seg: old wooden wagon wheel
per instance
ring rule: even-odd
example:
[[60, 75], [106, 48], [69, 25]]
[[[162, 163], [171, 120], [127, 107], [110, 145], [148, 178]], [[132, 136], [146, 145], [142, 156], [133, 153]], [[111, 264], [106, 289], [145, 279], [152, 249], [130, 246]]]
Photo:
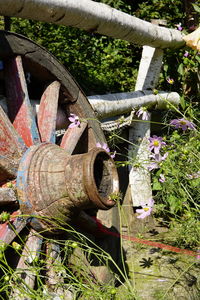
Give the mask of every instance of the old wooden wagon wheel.
[[[85, 229], [90, 231], [90, 220], [85, 222], [83, 210], [94, 208], [106, 210], [114, 206], [115, 202], [110, 196], [118, 192], [118, 176], [113, 162], [108, 153], [101, 148], [96, 147], [97, 142], [105, 142], [103, 133], [89, 103], [77, 84], [63, 66], [50, 54], [41, 47], [24, 37], [10, 32], [0, 31], [0, 92], [1, 96], [0, 105], [0, 205], [1, 212], [0, 237], [1, 250], [4, 246], [17, 242], [19, 245], [21, 240], [25, 241], [21, 250], [21, 255], [14, 259], [16, 269], [27, 269], [27, 260], [31, 250], [36, 257], [41, 249], [50, 249], [55, 252], [55, 244], [43, 246], [43, 236], [50, 235], [56, 238], [60, 227], [75, 221], [84, 219]], [[70, 123], [69, 119], [70, 113], [78, 116], [81, 121], [80, 125], [69, 128]], [[23, 278], [26, 284], [34, 288], [35, 283], [34, 274]], [[39, 231], [41, 235], [34, 233]]]

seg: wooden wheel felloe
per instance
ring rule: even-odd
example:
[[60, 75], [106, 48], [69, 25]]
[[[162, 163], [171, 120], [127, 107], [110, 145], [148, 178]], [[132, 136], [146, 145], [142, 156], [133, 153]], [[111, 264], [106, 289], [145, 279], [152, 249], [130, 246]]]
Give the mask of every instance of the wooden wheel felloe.
[[[100, 148], [96, 147], [97, 142], [104, 143], [105, 139], [99, 124], [89, 103], [79, 87], [64, 67], [50, 54], [41, 47], [24, 37], [10, 32], [0, 31], [0, 92], [1, 96], [0, 103], [0, 204], [1, 211], [0, 241], [10, 245], [24, 229], [28, 237], [17, 267], [24, 268], [24, 259], [31, 248], [36, 254], [42, 246], [42, 237], [34, 234], [35, 230], [54, 234], [59, 232], [58, 227], [77, 220], [80, 214], [81, 221], [83, 216], [82, 211], [89, 208], [98, 208], [106, 210], [112, 207], [115, 203], [109, 195], [118, 193], [118, 177], [113, 161], [107, 152]], [[68, 118], [72, 112], [82, 120], [80, 126], [69, 128], [70, 123]], [[32, 274], [29, 284], [34, 288], [34, 274]], [[10, 218], [6, 223], [6, 215], [1, 212], [10, 212]], [[24, 217], [20, 217], [23, 213]]]

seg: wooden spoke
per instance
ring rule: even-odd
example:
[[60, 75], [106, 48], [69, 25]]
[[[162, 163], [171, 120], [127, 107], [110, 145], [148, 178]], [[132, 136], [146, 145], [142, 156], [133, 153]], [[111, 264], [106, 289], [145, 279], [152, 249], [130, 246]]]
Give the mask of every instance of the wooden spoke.
[[23, 141], [11, 123], [1, 106], [0, 107], [0, 182], [2, 182], [8, 179], [12, 179], [16, 177], [16, 176], [18, 165], [19, 160], [26, 149], [26, 147]]
[[13, 288], [11, 294], [13, 298], [18, 296], [18, 295], [22, 293], [20, 290], [25, 289], [25, 290], [34, 288], [36, 273], [36, 268], [34, 268], [34, 261], [40, 256], [42, 244], [43, 239], [39, 236], [38, 236], [34, 230], [31, 230], [28, 237], [27, 241], [25, 245], [21, 256], [18, 263], [17, 268], [15, 272], [17, 275], [21, 277], [22, 281], [19, 288], [17, 287]]
[[[62, 281], [62, 283], [64, 282], [63, 278], [60, 275], [61, 260], [60, 253], [60, 247], [58, 244], [54, 243], [47, 243], [47, 258], [46, 262], [47, 274], [47, 285], [50, 286], [55, 285]], [[64, 267], [63, 265], [63, 270], [61, 271], [64, 271]], [[58, 267], [59, 264], [59, 269]]]
[[9, 117], [13, 123], [13, 125], [17, 131], [23, 139], [25, 143], [28, 147], [34, 144], [37, 144], [40, 140], [39, 135], [34, 116], [32, 112], [32, 109], [28, 94], [25, 77], [22, 64], [22, 60], [20, 56], [16, 56], [16, 57], [8, 59], [5, 64], [5, 74], [6, 90], [8, 106]]
[[15, 161], [4, 156], [0, 156], [0, 184], [8, 180], [16, 178], [17, 174], [18, 166], [18, 161], [15, 160]]
[[13, 240], [20, 232], [26, 225], [27, 223], [26, 219], [21, 217], [17, 216], [17, 212], [16, 212], [11, 215], [11, 221], [4, 223], [0, 225], [0, 242], [3, 242], [7, 244], [10, 244]]
[[65, 299], [73, 300], [73, 296], [71, 291], [67, 289], [64, 283], [64, 278], [66, 274], [66, 270], [62, 263], [62, 261], [60, 253], [60, 247], [58, 244], [54, 243], [47, 243], [47, 248], [46, 273], [47, 278], [46, 282], [49, 292], [55, 292], [57, 296], [61, 296]]
[[12, 205], [12, 206], [17, 204], [18, 203], [17, 200], [14, 190], [11, 188], [0, 188], [0, 207], [7, 205]]
[[69, 105], [75, 110], [75, 114], [86, 120], [88, 120], [88, 150], [89, 150], [95, 147], [97, 142], [101, 143], [105, 143], [105, 138], [103, 134], [103, 132], [101, 128], [100, 123], [96, 118], [91, 106], [87, 99], [81, 91], [80, 92], [77, 101], [75, 105]]
[[0, 107], [0, 155], [6, 157], [10, 159], [17, 160], [22, 156], [23, 152], [25, 152], [26, 148], [26, 147], [23, 141], [11, 123], [1, 106]]
[[69, 154], [72, 154], [78, 142], [81, 137], [87, 126], [87, 122], [81, 122], [80, 126], [79, 126], [72, 128], [68, 128], [63, 137], [61, 142], [60, 147], [64, 148]]
[[37, 114], [38, 122], [38, 126], [40, 134], [41, 140], [43, 142], [50, 142], [55, 143], [56, 118], [57, 116], [58, 100], [59, 96], [60, 84], [58, 81], [55, 81], [49, 85], [44, 92], [41, 98], [38, 115]]

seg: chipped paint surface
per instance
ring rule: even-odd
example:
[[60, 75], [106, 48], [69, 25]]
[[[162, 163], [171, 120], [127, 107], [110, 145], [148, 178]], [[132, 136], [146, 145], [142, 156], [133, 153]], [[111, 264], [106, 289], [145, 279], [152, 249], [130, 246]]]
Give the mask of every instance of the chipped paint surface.
[[12, 214], [11, 215], [10, 221], [2, 224], [0, 224], [0, 243], [5, 242], [3, 243], [10, 244], [12, 241], [21, 230], [25, 227], [27, 223], [27, 219], [25, 218], [20, 217], [20, 213], [21, 212], [17, 211]]
[[[29, 98], [25, 77], [22, 64], [22, 60], [20, 56], [8, 59], [5, 65], [5, 74], [7, 93], [8, 110], [10, 118], [16, 130], [23, 139], [26, 145], [29, 147], [32, 145], [37, 144], [40, 140], [40, 139], [35, 119], [31, 104]], [[12, 100], [15, 99], [15, 101]]]
[[14, 128], [1, 106], [0, 107], [0, 155], [1, 155], [10, 159], [19, 159], [22, 154], [26, 149], [26, 147], [22, 139]]
[[68, 129], [65, 133], [63, 137], [61, 142], [60, 147], [66, 150], [68, 154], [72, 154], [77, 144], [83, 133], [88, 125], [87, 122], [81, 122], [80, 126], [72, 128], [68, 128]]
[[24, 211], [24, 206], [26, 209], [26, 213], [32, 214], [33, 210], [33, 208], [30, 202], [27, 194], [28, 184], [28, 177], [29, 167], [31, 159], [31, 152], [32, 148], [29, 148], [23, 156], [20, 163], [18, 170], [17, 177], [16, 185], [19, 202], [22, 211]]
[[41, 98], [41, 100], [38, 113], [38, 126], [42, 142], [50, 142], [55, 143], [55, 138], [56, 122], [57, 116], [58, 100], [59, 96], [60, 84], [58, 81], [55, 81], [49, 85], [44, 92]]

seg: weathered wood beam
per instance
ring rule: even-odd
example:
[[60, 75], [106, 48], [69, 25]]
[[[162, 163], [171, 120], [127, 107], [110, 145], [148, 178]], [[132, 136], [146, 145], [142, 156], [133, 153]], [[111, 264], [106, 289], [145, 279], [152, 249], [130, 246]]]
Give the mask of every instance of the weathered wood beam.
[[153, 107], [161, 109], [166, 109], [168, 104], [170, 103], [176, 106], [180, 103], [180, 97], [178, 93], [174, 92], [164, 92], [162, 91], [157, 94], [153, 94], [151, 90], [147, 90], [141, 91], [122, 93], [99, 95], [89, 96], [88, 99], [94, 110], [96, 114], [99, 119], [103, 119], [109, 117], [111, 117], [131, 112], [132, 109], [141, 107], [142, 106]]
[[[150, 158], [150, 154], [148, 140], [150, 136], [151, 122], [151, 116], [149, 116], [147, 122], [138, 122], [129, 128], [129, 141], [136, 145], [135, 149], [132, 149], [133, 147], [129, 145], [129, 157], [131, 157], [131, 152], [138, 166], [130, 165], [129, 182], [130, 189], [133, 206], [137, 207], [142, 205], [142, 203], [148, 203], [149, 199], [152, 198], [151, 179], [150, 173], [147, 168], [148, 163]], [[138, 73], [135, 90], [153, 89], [156, 85], [158, 81], [160, 72], [162, 65], [162, 59], [163, 55], [162, 50], [153, 48], [144, 45]]]
[[[141, 90], [137, 91], [124, 93], [115, 93], [111, 94], [99, 95], [88, 96], [88, 99], [94, 110], [99, 120], [112, 116], [116, 116], [130, 112], [132, 109], [142, 107], [140, 106], [154, 107], [157, 109], [167, 109], [169, 103], [175, 106], [179, 105], [180, 101], [180, 97], [178, 93], [174, 92], [167, 92], [161, 91], [157, 94], [153, 94], [151, 90], [144, 90], [142, 92]], [[32, 104], [35, 108], [35, 113], [38, 113], [39, 109], [39, 101], [32, 101]], [[0, 105], [7, 111], [6, 103], [4, 98], [0, 98]]]
[[97, 3], [90, 0], [37, 0], [1, 0], [0, 5], [0, 15], [31, 19], [41, 21], [75, 27], [115, 38], [125, 40], [138, 45], [147, 45], [158, 48], [179, 47], [183, 46], [185, 44], [182, 33], [175, 29], [169, 29], [152, 24], [110, 7], [102, 3]]

